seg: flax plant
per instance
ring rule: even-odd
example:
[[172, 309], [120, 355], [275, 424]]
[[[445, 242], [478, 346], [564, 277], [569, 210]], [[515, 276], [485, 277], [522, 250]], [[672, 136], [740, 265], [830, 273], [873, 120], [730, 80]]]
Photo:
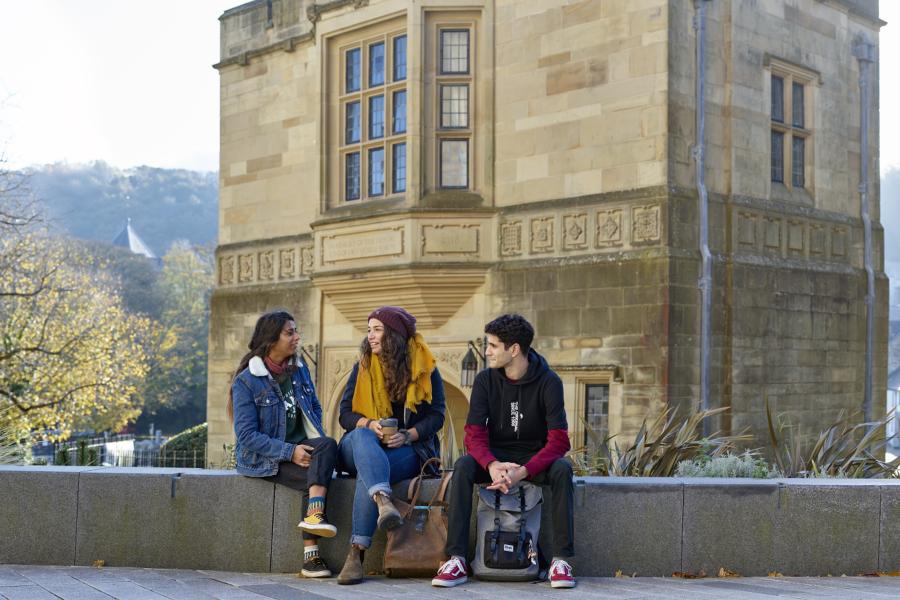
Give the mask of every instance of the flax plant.
[[900, 458], [887, 462], [877, 457], [889, 442], [885, 435], [886, 427], [892, 416], [887, 416], [878, 421], [857, 423], [849, 416], [840, 415], [837, 421], [820, 433], [808, 450], [804, 447], [799, 429], [782, 424], [776, 428], [767, 397], [765, 402], [770, 443], [779, 470], [787, 477], [883, 478], [897, 478]]
[[693, 459], [700, 454], [713, 458], [735, 451], [738, 444], [753, 439], [747, 435], [721, 435], [717, 432], [707, 437], [702, 436], [700, 426], [703, 420], [725, 412], [727, 407], [698, 412], [685, 416], [670, 408], [659, 413], [649, 421], [645, 418], [631, 444], [621, 446], [610, 437], [602, 437], [586, 425], [591, 443], [571, 454], [576, 473], [581, 475], [666, 477], [674, 475], [679, 462]]

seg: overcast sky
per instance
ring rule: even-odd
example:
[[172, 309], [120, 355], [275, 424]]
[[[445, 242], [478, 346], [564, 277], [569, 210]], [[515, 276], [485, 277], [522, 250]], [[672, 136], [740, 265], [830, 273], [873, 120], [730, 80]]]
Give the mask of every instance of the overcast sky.
[[[0, 147], [9, 166], [16, 167], [62, 161], [77, 163], [100, 159], [120, 168], [141, 165], [208, 170], [218, 170], [218, 73], [210, 66], [218, 61], [219, 14], [243, 2], [236, 0], [0, 0]], [[900, 0], [880, 0], [881, 17], [888, 22], [880, 37], [881, 65], [900, 63]], [[881, 111], [881, 172], [900, 167], [900, 111]], [[900, 106], [900, 77], [890, 77], [888, 68], [881, 67], [881, 107]]]

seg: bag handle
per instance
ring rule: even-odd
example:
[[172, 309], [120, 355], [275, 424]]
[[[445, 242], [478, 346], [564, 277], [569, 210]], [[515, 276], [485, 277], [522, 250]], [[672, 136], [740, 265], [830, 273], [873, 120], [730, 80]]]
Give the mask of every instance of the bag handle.
[[411, 501], [411, 506], [413, 507], [418, 504], [418, 499], [421, 489], [421, 483], [427, 468], [430, 464], [435, 463], [440, 466], [441, 462], [440, 458], [434, 457], [427, 460], [421, 467], [420, 474], [411, 481], [408, 490], [408, 496]]
[[431, 502], [429, 503], [429, 507], [433, 506], [437, 502], [445, 505], [445, 495], [452, 476], [452, 470], [442, 473], [441, 482], [437, 493], [432, 498]]

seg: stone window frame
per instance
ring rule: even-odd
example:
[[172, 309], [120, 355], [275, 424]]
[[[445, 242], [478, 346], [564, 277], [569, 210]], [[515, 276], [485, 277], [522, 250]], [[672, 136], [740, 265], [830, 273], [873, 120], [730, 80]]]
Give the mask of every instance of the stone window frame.
[[[769, 184], [773, 196], [785, 194], [792, 198], [806, 199], [811, 198], [814, 190], [815, 156], [814, 148], [815, 94], [816, 88], [820, 83], [820, 76], [818, 72], [785, 60], [767, 55], [765, 60], [766, 72], [766, 87], [768, 91], [769, 151]], [[794, 140], [802, 140], [804, 148], [802, 179], [799, 183], [795, 181]], [[794, 124], [794, 85], [800, 86], [803, 92], [803, 125]], [[782, 80], [783, 86], [781, 95], [782, 107], [781, 120], [776, 120], [774, 114], [773, 89], [776, 76]], [[774, 173], [775, 159], [773, 155], [775, 135], [781, 135], [782, 169], [781, 182], [776, 179]]]
[[[409, 145], [409, 53], [407, 23], [403, 17], [362, 27], [333, 40], [337, 60], [326, 66], [329, 78], [337, 84], [330, 86], [329, 94], [334, 100], [328, 104], [326, 122], [335, 139], [336, 155], [330, 155], [325, 167], [329, 184], [329, 209], [337, 207], [404, 195], [408, 185], [408, 180], [401, 191], [394, 190], [394, 145], [405, 144], [408, 152]], [[371, 150], [383, 149], [383, 193], [371, 195], [369, 183], [372, 179], [369, 159]], [[369, 49], [382, 42], [385, 54], [383, 67], [384, 83], [371, 86]], [[360, 54], [359, 89], [347, 91], [347, 53], [359, 48]], [[370, 134], [370, 100], [379, 96], [383, 97], [382, 134], [374, 139]], [[394, 132], [394, 95], [400, 91], [406, 92], [406, 124], [403, 131]], [[347, 106], [359, 102], [359, 140], [349, 143], [346, 134], [347, 118]], [[359, 193], [357, 197], [348, 196], [347, 162], [351, 154], [359, 155], [358, 184]], [[406, 37], [406, 57], [407, 69], [403, 78], [397, 80], [394, 66], [395, 40]], [[408, 178], [409, 157], [407, 153], [406, 174]]]
[[[470, 15], [456, 13], [448, 11], [443, 13], [434, 12], [429, 15], [428, 36], [431, 40], [428, 50], [433, 84], [430, 89], [433, 122], [430, 128], [433, 132], [432, 151], [433, 163], [429, 179], [431, 183], [430, 188], [437, 190], [460, 190], [469, 191], [474, 189], [476, 120], [477, 92], [476, 75], [478, 60], [477, 33], [478, 18]], [[466, 141], [466, 180], [464, 185], [444, 185], [442, 150], [444, 141], [451, 142]], [[452, 33], [466, 32], [467, 50], [467, 67], [465, 71], [443, 72], [443, 47], [444, 33]], [[453, 86], [466, 86], [466, 123], [465, 127], [455, 126], [444, 126], [443, 103], [443, 90]]]
[[618, 434], [621, 430], [621, 392], [615, 369], [608, 368], [594, 371], [586, 371], [575, 376], [575, 402], [573, 416], [577, 422], [569, 424], [572, 435], [573, 448], [586, 447], [587, 435], [586, 423], [587, 393], [587, 385], [603, 385], [608, 388], [606, 421], [607, 427], [607, 436]]

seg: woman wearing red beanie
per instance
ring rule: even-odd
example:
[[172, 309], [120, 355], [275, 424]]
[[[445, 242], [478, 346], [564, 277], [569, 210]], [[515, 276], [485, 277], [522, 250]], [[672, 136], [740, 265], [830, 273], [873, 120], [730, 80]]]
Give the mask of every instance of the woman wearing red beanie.
[[[376, 528], [391, 529], [401, 523], [400, 515], [390, 498], [392, 483], [416, 476], [426, 460], [440, 455], [438, 434], [444, 423], [445, 401], [443, 385], [432, 354], [416, 329], [416, 318], [401, 307], [383, 306], [369, 314], [367, 335], [360, 347], [360, 359], [354, 367], [341, 400], [339, 422], [346, 432], [340, 442], [338, 452], [342, 468], [357, 478], [353, 507], [351, 545], [344, 567], [338, 577], [338, 584], [357, 584], [363, 580], [362, 558]], [[399, 430], [392, 434], [382, 430], [381, 419], [396, 418]]]

